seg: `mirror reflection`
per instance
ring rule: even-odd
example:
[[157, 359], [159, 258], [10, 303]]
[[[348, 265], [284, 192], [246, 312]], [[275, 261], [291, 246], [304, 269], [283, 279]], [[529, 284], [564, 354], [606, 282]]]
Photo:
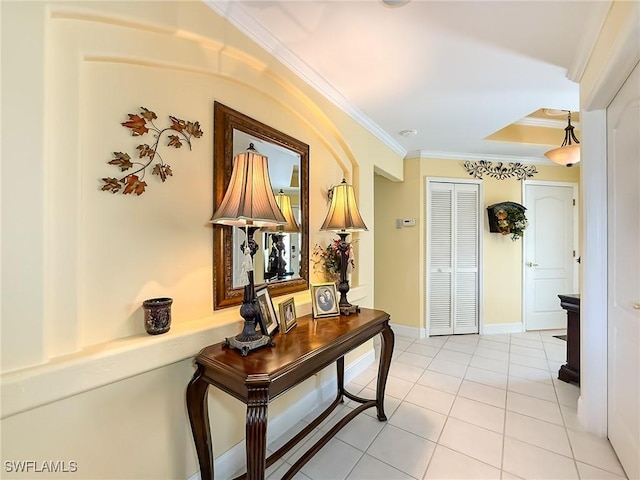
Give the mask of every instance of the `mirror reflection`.
[[[260, 247], [254, 258], [254, 280], [256, 285], [301, 278], [300, 269], [301, 260], [300, 255], [301, 236], [300, 229], [300, 157], [298, 153], [261, 139], [242, 131], [233, 129], [233, 158], [247, 149], [251, 143], [260, 155], [268, 156], [269, 177], [278, 205], [288, 221], [287, 225], [260, 229], [253, 237]], [[246, 236], [243, 228], [233, 227], [233, 289], [243, 286], [240, 284], [243, 246]]]
[[[252, 144], [258, 153], [268, 158], [269, 178], [278, 205], [287, 219], [287, 224], [280, 227], [256, 229], [252, 239], [258, 243], [258, 250], [254, 257], [254, 280], [256, 285], [267, 284], [272, 297], [308, 289], [308, 209], [309, 146], [301, 141], [215, 101], [214, 107], [214, 212], [220, 204], [230, 181], [234, 158]], [[242, 303], [243, 291], [239, 279], [241, 278], [243, 245], [247, 237], [242, 228], [219, 225], [215, 225], [213, 231], [215, 310]]]

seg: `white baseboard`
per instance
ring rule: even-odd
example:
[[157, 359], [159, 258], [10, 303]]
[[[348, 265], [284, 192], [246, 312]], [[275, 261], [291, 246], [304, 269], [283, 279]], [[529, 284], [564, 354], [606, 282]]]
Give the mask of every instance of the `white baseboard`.
[[[295, 403], [287, 407], [286, 413], [281, 414], [269, 421], [267, 444], [279, 437], [312, 412], [317, 406], [328, 402], [334, 399], [336, 394], [335, 377], [323, 383], [319, 388], [309, 393]], [[216, 458], [214, 464], [215, 478], [233, 478], [245, 465], [245, 444], [243, 440]], [[375, 351], [371, 349], [345, 368], [345, 384], [349, 382], [370, 366], [375, 360]], [[190, 480], [201, 480], [199, 471], [187, 479]]]
[[519, 333], [523, 332], [523, 324], [518, 322], [518, 323], [492, 324], [484, 324], [482, 330], [482, 335], [498, 334], [502, 334]]
[[[524, 331], [522, 323], [509, 323], [507, 324], [483, 324], [482, 334], [486, 335], [495, 334], [499, 334], [520, 333]], [[427, 337], [426, 329], [421, 327], [413, 327], [391, 323], [391, 327], [396, 335], [411, 338], [418, 338], [422, 339]]]
[[390, 325], [395, 334], [401, 336], [412, 338], [426, 338], [426, 329], [419, 327], [412, 327], [404, 325], [394, 324], [396, 323], [390, 323]]

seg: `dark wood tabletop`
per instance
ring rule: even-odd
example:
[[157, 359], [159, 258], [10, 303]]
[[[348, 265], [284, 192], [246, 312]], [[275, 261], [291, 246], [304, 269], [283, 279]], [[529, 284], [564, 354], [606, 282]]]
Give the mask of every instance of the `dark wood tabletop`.
[[379, 332], [381, 324], [389, 319], [388, 313], [378, 310], [362, 309], [361, 313], [357, 315], [331, 317], [315, 320], [309, 315], [298, 318], [297, 325], [287, 333], [277, 333], [273, 338], [275, 347], [267, 347], [253, 351], [246, 357], [241, 356], [238, 350], [224, 347], [224, 341], [205, 348], [196, 356], [196, 363], [204, 367], [207, 380], [242, 401], [247, 400], [247, 383], [263, 382], [269, 385], [269, 399], [273, 399], [283, 392], [306, 378], [309, 371], [316, 371], [335, 362], [336, 358], [333, 352], [350, 350], [361, 343], [361, 339], [369, 331], [373, 332], [370, 338]]

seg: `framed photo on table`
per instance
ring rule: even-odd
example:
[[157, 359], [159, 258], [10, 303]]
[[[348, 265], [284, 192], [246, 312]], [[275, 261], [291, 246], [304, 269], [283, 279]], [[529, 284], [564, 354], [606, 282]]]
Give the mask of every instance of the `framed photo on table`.
[[292, 297], [286, 300], [285, 300], [279, 304], [280, 321], [283, 326], [283, 331], [286, 333], [297, 324], [297, 317], [296, 315], [294, 298]]
[[335, 316], [339, 316], [339, 308], [335, 283], [331, 282], [326, 283], [312, 284], [311, 285], [312, 309], [313, 317], [318, 318]]
[[272, 300], [269, 293], [267, 285], [265, 285], [256, 290], [256, 300], [260, 310], [259, 321], [262, 332], [266, 335], [272, 336], [275, 334], [279, 327], [278, 319], [276, 315]]

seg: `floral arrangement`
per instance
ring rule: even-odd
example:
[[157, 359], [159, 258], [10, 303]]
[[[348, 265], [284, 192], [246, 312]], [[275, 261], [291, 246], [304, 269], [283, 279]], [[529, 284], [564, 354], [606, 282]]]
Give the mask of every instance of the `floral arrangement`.
[[[328, 281], [336, 281], [339, 279], [341, 266], [341, 255], [339, 249], [341, 239], [335, 239], [325, 247], [316, 244], [313, 250], [312, 256], [312, 260], [314, 271], [322, 271]], [[348, 259], [347, 272], [350, 273], [355, 267], [352, 251], [352, 244], [348, 243], [347, 255]]]
[[510, 206], [505, 206], [496, 210], [495, 214], [497, 218], [498, 231], [503, 235], [511, 235], [511, 239], [515, 241], [519, 239], [523, 236], [524, 230], [528, 227], [528, 222], [524, 211], [518, 208]]

